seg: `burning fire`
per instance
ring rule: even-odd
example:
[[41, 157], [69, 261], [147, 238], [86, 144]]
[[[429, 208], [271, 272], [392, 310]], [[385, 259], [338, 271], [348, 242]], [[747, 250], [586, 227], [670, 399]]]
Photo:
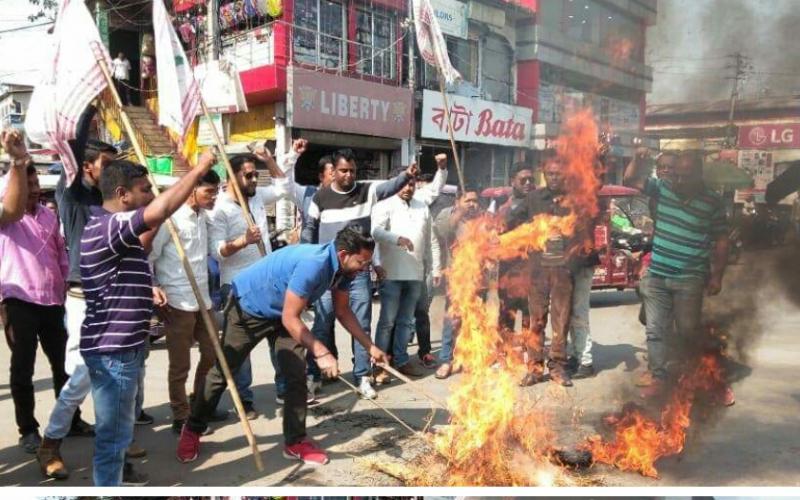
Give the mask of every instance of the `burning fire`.
[[726, 391], [727, 386], [720, 362], [721, 358], [720, 354], [706, 354], [699, 359], [693, 369], [680, 377], [658, 421], [646, 415], [641, 408], [631, 405], [624, 408], [622, 415], [608, 417], [605, 421], [614, 428], [614, 439], [609, 443], [598, 436], [593, 436], [587, 440], [586, 448], [592, 453], [595, 462], [610, 464], [624, 470], [637, 471], [648, 477], [657, 478], [659, 474], [654, 464], [660, 458], [680, 453], [684, 447], [687, 430], [691, 424], [690, 414], [698, 396], [702, 394], [709, 394], [717, 398]]
[[540, 216], [508, 233], [499, 235], [494, 221], [488, 216], [467, 222], [454, 249], [452, 263], [448, 273], [451, 313], [460, 323], [455, 352], [455, 364], [463, 368], [464, 374], [455, 386], [448, 402], [451, 415], [450, 425], [435, 438], [436, 449], [448, 460], [446, 475], [436, 479], [452, 485], [513, 485], [552, 484], [566, 480], [562, 470], [550, 464], [548, 459], [555, 437], [544, 413], [527, 408], [518, 384], [526, 369], [522, 356], [508, 355], [504, 363], [497, 363], [499, 352], [513, 353], [512, 347], [504, 344], [498, 330], [498, 311], [484, 302], [482, 292], [488, 288], [484, 278], [495, 261], [527, 256], [530, 251], [541, 250], [552, 232], [558, 231], [567, 236], [574, 234], [578, 221], [596, 215], [598, 183], [595, 166], [598, 143], [598, 129], [590, 110], [578, 112], [566, 121], [563, 136], [556, 142], [568, 193], [563, 203], [573, 212], [567, 217]]

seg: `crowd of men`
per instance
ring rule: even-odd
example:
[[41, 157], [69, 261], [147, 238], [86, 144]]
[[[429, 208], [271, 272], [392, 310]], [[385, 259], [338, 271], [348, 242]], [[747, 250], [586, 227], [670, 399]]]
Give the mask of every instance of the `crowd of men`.
[[[431, 207], [447, 180], [447, 156], [437, 155], [435, 176], [422, 177], [414, 164], [384, 182], [358, 182], [354, 153], [344, 149], [319, 160], [319, 186], [301, 186], [294, 181], [294, 165], [309, 145], [301, 138], [276, 159], [264, 147], [230, 159], [234, 175], [225, 185], [212, 168], [218, 159], [210, 152], [202, 153], [197, 166], [156, 197], [146, 167], [118, 158], [115, 147], [87, 138], [94, 109], [88, 108], [71, 147], [82, 169], [69, 184], [64, 173], [56, 191], [58, 215], [41, 204], [37, 175], [18, 132], [2, 132], [2, 146], [12, 159], [0, 193], [0, 289], [5, 333], [11, 353], [10, 383], [22, 450], [36, 455], [44, 476], [63, 480], [70, 474], [60, 452], [63, 439], [71, 435], [94, 437], [93, 479], [96, 486], [145, 485], [148, 478], [128, 461], [147, 452], [133, 444], [134, 425], [153, 423], [143, 409], [145, 363], [154, 311], [163, 320], [167, 345], [169, 400], [180, 463], [196, 460], [208, 423], [228, 418], [217, 407], [227, 383], [202, 316], [214, 314], [208, 269], [211, 259], [219, 265], [223, 308], [219, 312], [222, 350], [249, 419], [257, 417], [252, 390], [251, 351], [266, 338], [275, 372], [276, 400], [283, 405], [284, 457], [310, 464], [327, 464], [328, 454], [305, 433], [306, 408], [315, 401], [323, 379], [340, 377], [334, 331], [336, 320], [352, 337], [354, 383], [363, 398], [377, 398], [376, 386], [390, 382], [389, 364], [406, 376], [418, 377], [435, 368], [435, 378], [445, 379], [457, 370], [458, 319], [446, 310], [438, 359], [433, 356], [429, 310], [434, 291], [447, 286], [444, 278], [466, 221], [485, 216], [509, 231], [541, 214], [568, 215], [565, 200], [572, 188], [565, 180], [562, 159], [551, 153], [540, 165], [546, 185], [536, 188], [533, 165], [514, 165], [509, 200], [492, 211], [483, 210], [477, 188], [458, 189], [455, 205], [433, 214]], [[652, 262], [640, 286], [645, 308], [649, 370], [641, 382], [649, 396], [664, 387], [672, 343], [691, 341], [699, 326], [704, 291], [719, 294], [727, 253], [724, 211], [718, 196], [703, 186], [699, 158], [689, 154], [660, 156], [658, 178], [651, 178], [639, 156], [629, 165], [624, 180], [653, 199], [655, 228]], [[594, 374], [589, 318], [592, 275], [600, 251], [591, 244], [595, 221], [582, 221], [571, 235], [551, 234], [543, 250], [498, 266], [501, 335], [521, 346], [529, 370], [519, 383], [524, 387], [549, 380], [564, 386]], [[300, 243], [271, 252], [266, 207], [280, 199], [291, 199], [299, 209]], [[42, 436], [35, 416], [32, 380], [37, 344], [41, 345], [51, 367], [56, 403]], [[380, 314], [375, 335], [371, 336], [372, 308], [371, 268], [379, 276]], [[79, 407], [90, 392], [95, 405], [94, 427], [82, 420]], [[195, 343], [200, 353], [189, 395], [186, 388]], [[267, 167], [273, 181], [267, 188], [257, 185], [258, 166]], [[183, 249], [176, 248], [166, 220], [171, 219]], [[247, 204], [255, 224], [248, 224], [236, 188]], [[184, 257], [197, 281], [199, 297], [184, 269]], [[415, 334], [419, 345], [416, 361], [407, 351]], [[549, 318], [553, 331], [546, 351], [545, 330]]]

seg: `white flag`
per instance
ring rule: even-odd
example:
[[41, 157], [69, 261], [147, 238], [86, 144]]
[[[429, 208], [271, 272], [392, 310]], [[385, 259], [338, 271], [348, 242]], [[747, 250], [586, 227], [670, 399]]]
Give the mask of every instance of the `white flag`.
[[200, 92], [191, 67], [170, 20], [162, 0], [154, 0], [153, 7], [153, 17], [158, 83], [159, 111], [159, 124], [169, 128], [182, 138], [200, 109]]
[[67, 142], [76, 137], [78, 120], [85, 109], [98, 94], [108, 86], [97, 59], [103, 59], [109, 66], [111, 60], [102, 42], [95, 23], [84, 2], [75, 0], [62, 0], [57, 16], [53, 37], [52, 54], [42, 72], [42, 82], [35, 86], [26, 116], [25, 129], [27, 136], [34, 142], [49, 146], [58, 152], [62, 162], [67, 182], [71, 183], [80, 168]]
[[422, 57], [427, 63], [439, 68], [447, 84], [452, 84], [463, 79], [452, 65], [448, 55], [446, 43], [430, 0], [413, 0], [414, 20], [418, 47]]

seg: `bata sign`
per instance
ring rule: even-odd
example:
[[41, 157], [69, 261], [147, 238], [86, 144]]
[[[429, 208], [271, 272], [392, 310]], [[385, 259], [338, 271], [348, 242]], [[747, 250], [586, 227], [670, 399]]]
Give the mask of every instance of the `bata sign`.
[[785, 124], [770, 124], [750, 126], [739, 126], [738, 144], [740, 148], [753, 149], [788, 148], [800, 148], [800, 123], [789, 123]]
[[[510, 105], [447, 94], [455, 140], [465, 142], [474, 142], [517, 147], [529, 147], [532, 116], [532, 109]], [[422, 136], [427, 138], [448, 139], [448, 126], [442, 97], [439, 92], [424, 90], [422, 124]]]

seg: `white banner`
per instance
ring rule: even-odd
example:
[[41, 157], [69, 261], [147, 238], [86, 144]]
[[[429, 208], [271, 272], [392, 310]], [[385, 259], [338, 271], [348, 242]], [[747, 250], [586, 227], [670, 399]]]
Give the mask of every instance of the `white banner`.
[[210, 112], [215, 113], [228, 113], [247, 112], [248, 110], [242, 86], [239, 72], [233, 64], [223, 59], [197, 65], [194, 70], [196, 79], [201, 87], [201, 94]]
[[155, 39], [158, 82], [159, 114], [159, 124], [169, 128], [182, 138], [200, 109], [200, 91], [185, 53], [171, 22], [162, 0], [154, 0], [153, 5], [153, 22]]
[[[529, 147], [532, 122], [532, 109], [528, 108], [448, 94], [448, 99], [455, 140], [465, 142], [473, 142], [518, 147]], [[441, 93], [424, 89], [421, 137], [440, 139], [448, 139], [448, 127]]]
[[90, 102], [108, 85], [97, 59], [102, 59], [109, 68], [111, 60], [101, 41], [96, 25], [84, 2], [76, 0], [62, 0], [57, 16], [53, 39], [45, 39], [44, 43], [52, 43], [52, 57], [46, 61], [42, 81], [35, 86], [25, 119], [25, 130], [28, 138], [34, 142], [52, 147], [59, 154], [69, 185], [80, 168], [67, 141], [76, 137], [79, 118]]
[[421, 57], [428, 63], [438, 68], [447, 84], [452, 84], [461, 80], [462, 78], [458, 71], [452, 66], [447, 50], [447, 46], [430, 0], [413, 0], [413, 11], [417, 42]]
[[468, 4], [455, 0], [431, 0], [432, 6], [442, 32], [442, 33], [464, 39], [468, 38]]

